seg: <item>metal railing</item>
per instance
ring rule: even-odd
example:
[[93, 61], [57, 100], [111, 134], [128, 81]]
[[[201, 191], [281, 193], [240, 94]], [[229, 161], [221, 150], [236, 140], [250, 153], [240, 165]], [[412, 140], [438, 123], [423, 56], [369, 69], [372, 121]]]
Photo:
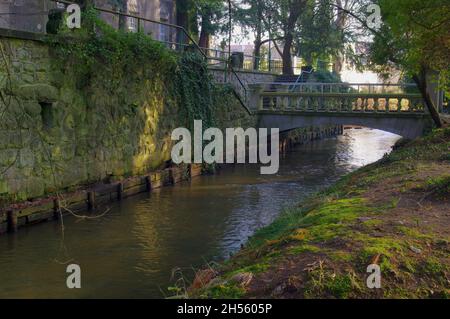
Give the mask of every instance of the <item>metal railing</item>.
[[310, 82], [285, 83], [283, 82], [276, 83], [258, 83], [254, 85], [260, 86], [263, 91], [270, 92], [287, 92], [310, 93], [332, 93], [377, 94], [421, 94], [416, 84], [412, 83], [404, 84], [367, 83], [332, 83]]
[[[169, 23], [146, 18], [136, 15], [94, 6], [94, 9], [100, 13], [100, 17], [113, 28], [118, 29], [125, 27], [130, 32], [143, 32], [155, 40], [165, 44], [170, 49], [178, 51], [185, 51], [192, 48], [198, 53], [203, 56], [206, 62], [210, 65], [215, 65], [219, 64], [223, 66], [225, 71], [225, 79], [232, 84], [236, 84], [239, 86], [234, 88], [241, 97], [240, 101], [248, 111], [246, 104], [248, 95], [247, 88], [239, 77], [232, 65], [229, 58], [220, 58], [208, 55], [208, 50], [200, 47], [191, 35], [187, 31], [184, 27]], [[50, 0], [50, 1], [67, 5], [73, 4], [73, 2], [62, 0]], [[237, 81], [231, 81], [231, 76], [236, 77]], [[120, 21], [125, 18], [129, 21]], [[155, 28], [156, 25], [160, 28]]]
[[[165, 39], [178, 39], [174, 42], [179, 45], [188, 46], [194, 46], [200, 54], [207, 58], [206, 54], [201, 49], [197, 43], [184, 27], [166, 22], [158, 21], [136, 15], [94, 6], [94, 9], [104, 15], [100, 17], [112, 27], [119, 30], [121, 27], [120, 18], [125, 18], [129, 19], [124, 25], [128, 30], [124, 31], [137, 32], [143, 32], [152, 37], [153, 34], [156, 34], [158, 38], [154, 38], [154, 40], [165, 42]], [[162, 29], [158, 29], [151, 26], [146, 28], [146, 23], [153, 24], [170, 29], [174, 29], [176, 31], [170, 31]], [[73, 2], [64, 0], [50, 0], [50, 1], [67, 5], [74, 4]], [[108, 19], [108, 15], [114, 17], [113, 19]], [[177, 40], [182, 39], [182, 42]]]

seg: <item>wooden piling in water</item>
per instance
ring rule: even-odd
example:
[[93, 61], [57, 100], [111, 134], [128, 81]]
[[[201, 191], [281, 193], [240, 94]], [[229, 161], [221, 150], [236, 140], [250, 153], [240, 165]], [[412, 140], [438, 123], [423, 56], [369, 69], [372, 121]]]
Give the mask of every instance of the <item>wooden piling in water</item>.
[[124, 184], [123, 183], [119, 183], [118, 185], [117, 196], [118, 194], [118, 199], [119, 201], [123, 199], [124, 188]]
[[175, 184], [193, 177], [202, 175], [202, 164], [191, 164], [190, 166], [182, 167], [177, 167], [149, 173], [145, 175], [127, 179], [115, 184], [110, 184], [92, 189], [65, 194], [63, 202], [57, 197], [50, 197], [40, 203], [30, 203], [22, 209], [18, 210], [13, 206], [7, 208], [0, 214], [3, 218], [0, 224], [0, 233], [7, 232], [14, 232], [24, 225], [29, 225], [49, 219], [58, 220], [60, 219], [62, 204], [66, 208], [76, 212], [86, 211], [86, 206], [89, 209], [96, 209], [105, 202], [117, 200], [122, 200], [126, 197], [145, 192], [150, 192], [158, 188]]
[[18, 226], [18, 220], [17, 213], [13, 211], [7, 211], [7, 229], [9, 233], [13, 233], [17, 232]]
[[151, 192], [152, 191], [152, 187], [151, 176], [149, 175], [145, 177], [145, 180], [147, 192]]
[[169, 177], [168, 175], [169, 181], [169, 185], [174, 185], [175, 183], [174, 171], [173, 168], [171, 168], [167, 171], [169, 172]]
[[54, 199], [54, 203], [53, 216], [54, 220], [59, 220], [60, 216], [60, 203], [59, 199]]
[[94, 210], [95, 208], [95, 192], [93, 191], [89, 191], [87, 194], [87, 198], [88, 210]]

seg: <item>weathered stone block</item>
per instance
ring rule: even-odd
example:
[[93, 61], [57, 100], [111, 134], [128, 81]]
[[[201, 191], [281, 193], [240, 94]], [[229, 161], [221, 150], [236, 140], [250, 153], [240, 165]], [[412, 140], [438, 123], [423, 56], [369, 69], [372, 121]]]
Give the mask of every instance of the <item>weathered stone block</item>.
[[19, 155], [19, 167], [24, 168], [29, 167], [33, 167], [34, 165], [34, 156], [33, 152], [29, 149], [27, 148], [23, 148], [25, 149], [21, 149]]
[[40, 102], [49, 102], [47, 103], [55, 102], [58, 98], [59, 94], [58, 89], [50, 85], [46, 84], [25, 84], [27, 85], [22, 85], [17, 88], [16, 95], [23, 98], [28, 100], [32, 99], [36, 100]]
[[29, 198], [34, 198], [45, 195], [44, 194], [44, 184], [41, 178], [29, 177], [26, 180], [26, 197]]
[[23, 69], [25, 72], [34, 73], [36, 71], [36, 67], [34, 63], [26, 62], [24, 63], [23, 64]]
[[7, 167], [13, 164], [16, 160], [18, 158], [19, 150], [13, 149], [5, 149], [0, 152], [0, 166], [3, 166]]
[[88, 179], [89, 182], [95, 182], [101, 180], [107, 176], [106, 171], [106, 169], [104, 163], [97, 161], [92, 161], [88, 163], [87, 163], [86, 167], [87, 171]]
[[34, 101], [24, 101], [23, 104], [24, 110], [31, 116], [35, 116], [40, 115], [42, 110], [41, 106], [38, 102]]
[[8, 185], [6, 181], [4, 180], [0, 180], [0, 194], [7, 194], [8, 192]]

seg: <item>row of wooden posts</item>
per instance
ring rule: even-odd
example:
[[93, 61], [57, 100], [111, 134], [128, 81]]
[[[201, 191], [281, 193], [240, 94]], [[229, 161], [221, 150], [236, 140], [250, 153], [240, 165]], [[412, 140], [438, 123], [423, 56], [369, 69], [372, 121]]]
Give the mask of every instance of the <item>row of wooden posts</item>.
[[[140, 193], [149, 192], [155, 189], [176, 184], [202, 174], [202, 164], [193, 164], [173, 167], [144, 176], [135, 177], [113, 184], [105, 184], [86, 190], [68, 194], [64, 194], [62, 198], [56, 197], [50, 197], [33, 201], [22, 207], [12, 206], [0, 212], [0, 229], [0, 233], [7, 231], [11, 233], [17, 232], [19, 227], [51, 219], [55, 220], [59, 219], [62, 205], [74, 212], [93, 211], [100, 207], [103, 204], [114, 201], [120, 201], [126, 198]], [[7, 223], [2, 224], [2, 220]]]
[[[2, 211], [0, 209], [0, 233], [7, 231], [12, 233], [17, 232], [18, 228], [24, 225], [32, 224], [51, 219], [56, 220], [60, 217], [61, 207], [67, 208], [74, 212], [94, 211], [103, 204], [115, 201], [120, 201], [127, 197], [141, 193], [150, 192], [155, 189], [176, 184], [182, 181], [198, 176], [202, 174], [202, 164], [191, 164], [171, 167], [161, 171], [151, 173], [147, 175], [130, 178], [113, 184], [104, 184], [85, 190], [73, 193], [65, 194], [61, 197], [51, 197], [45, 198], [31, 202], [21, 207], [13, 206]], [[295, 137], [286, 136], [281, 138], [280, 143], [280, 152], [284, 153], [288, 151], [297, 144], [301, 144], [315, 139], [342, 134], [342, 126], [334, 126], [336, 127], [325, 128], [322, 132], [311, 131]]]

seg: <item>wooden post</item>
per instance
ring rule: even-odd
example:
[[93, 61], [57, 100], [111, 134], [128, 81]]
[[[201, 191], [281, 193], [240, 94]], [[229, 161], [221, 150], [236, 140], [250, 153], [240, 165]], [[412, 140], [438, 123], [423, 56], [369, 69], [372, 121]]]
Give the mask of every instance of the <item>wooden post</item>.
[[7, 226], [8, 232], [13, 233], [17, 232], [18, 226], [18, 218], [16, 212], [12, 211], [8, 211], [7, 214]]
[[55, 220], [59, 220], [60, 216], [60, 204], [59, 199], [54, 199], [54, 206], [53, 217]]
[[174, 172], [172, 167], [170, 170], [169, 168], [169, 183], [170, 185], [174, 185], [175, 183]]
[[123, 199], [124, 186], [123, 183], [119, 183], [118, 186], [118, 191], [117, 189], [118, 195], [118, 199], [119, 201]]
[[87, 194], [87, 198], [88, 210], [92, 210], [95, 209], [95, 191], [89, 191]]
[[187, 174], [187, 177], [189, 181], [192, 177], [192, 164], [187, 164], [187, 171], [184, 173]]
[[151, 192], [152, 188], [151, 181], [151, 176], [149, 175], [145, 177], [146, 186], [147, 192]]

